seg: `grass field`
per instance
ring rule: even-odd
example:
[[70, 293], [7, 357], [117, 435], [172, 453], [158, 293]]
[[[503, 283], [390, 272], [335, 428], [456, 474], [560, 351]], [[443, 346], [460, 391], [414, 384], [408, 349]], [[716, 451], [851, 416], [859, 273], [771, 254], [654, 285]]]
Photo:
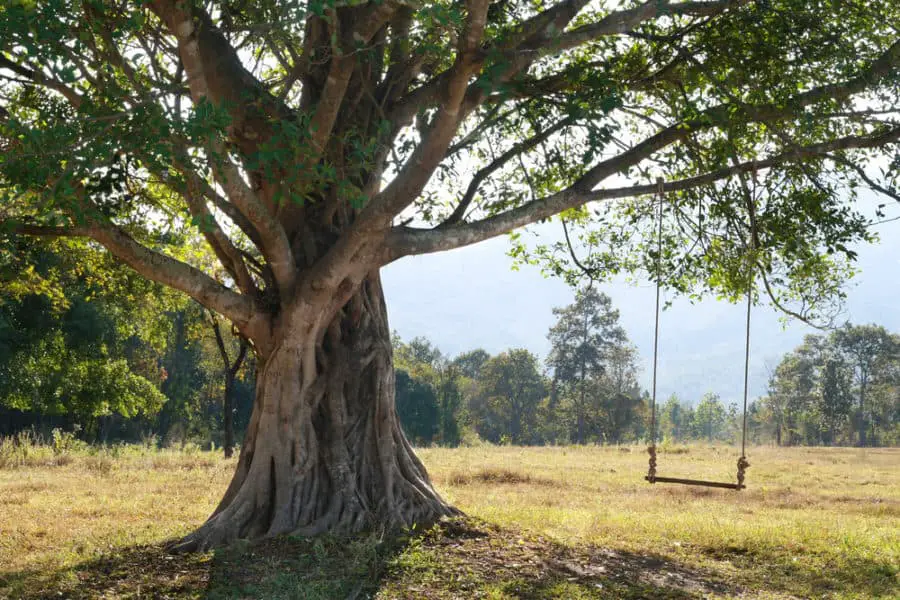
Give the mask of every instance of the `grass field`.
[[[470, 517], [427, 532], [412, 532], [402, 540], [387, 540], [374, 533], [352, 539], [281, 539], [204, 554], [169, 555], [163, 543], [202, 523], [223, 491], [235, 463], [212, 453], [127, 447], [115, 450], [59, 452], [40, 447], [16, 454], [9, 446], [0, 457], [0, 598], [608, 598], [900, 598], [900, 450], [753, 448], [750, 454], [749, 489], [742, 492], [645, 484], [646, 453], [637, 447], [423, 449], [419, 452], [440, 490]], [[732, 479], [736, 456], [732, 448], [695, 445], [670, 448], [660, 455], [660, 474]]]

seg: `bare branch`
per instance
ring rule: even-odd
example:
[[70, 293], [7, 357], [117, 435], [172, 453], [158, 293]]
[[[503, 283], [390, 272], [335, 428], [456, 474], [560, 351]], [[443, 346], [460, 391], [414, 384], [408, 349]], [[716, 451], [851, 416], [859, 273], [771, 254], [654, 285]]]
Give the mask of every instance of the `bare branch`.
[[389, 225], [394, 216], [417, 197], [427, 183], [435, 169], [443, 158], [450, 143], [457, 132], [460, 120], [466, 112], [460, 109], [467, 93], [469, 78], [480, 68], [483, 59], [479, 47], [484, 34], [489, 0], [469, 0], [466, 27], [459, 41], [457, 56], [443, 87], [443, 102], [427, 133], [393, 181], [379, 194], [375, 196], [361, 214], [361, 220], [376, 223], [382, 226]]

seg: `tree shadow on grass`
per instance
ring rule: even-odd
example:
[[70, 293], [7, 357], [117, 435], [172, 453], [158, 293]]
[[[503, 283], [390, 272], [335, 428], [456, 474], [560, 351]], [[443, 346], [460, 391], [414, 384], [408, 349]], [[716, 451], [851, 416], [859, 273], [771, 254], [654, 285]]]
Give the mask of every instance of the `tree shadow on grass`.
[[171, 555], [162, 544], [136, 546], [112, 550], [101, 556], [65, 569], [53, 570], [32, 570], [9, 574], [0, 573], [0, 598], [31, 600], [44, 599], [91, 600], [99, 598], [120, 599], [142, 598], [166, 600], [204, 598], [208, 586], [211, 560], [211, 554], [193, 554]]
[[469, 520], [448, 523], [411, 541], [404, 550], [389, 566], [380, 586], [380, 599], [448, 599], [482, 597], [530, 600], [559, 599], [661, 599], [678, 600], [740, 594], [741, 590], [718, 579], [715, 574], [679, 564], [661, 557], [589, 547], [574, 547]]
[[884, 565], [848, 561], [827, 573], [795, 565], [789, 569], [774, 557], [744, 555], [736, 549], [721, 548], [716, 556], [698, 548], [697, 557], [727, 562], [740, 568], [722, 570], [738, 577], [736, 581], [726, 580], [722, 572], [691, 566], [666, 557], [585, 546], [569, 546], [469, 519], [450, 521], [415, 535], [389, 539], [373, 533], [348, 538], [332, 537], [309, 539], [282, 537], [252, 544], [242, 543], [207, 554], [170, 554], [162, 544], [114, 550], [107, 555], [55, 572], [30, 571], [0, 576], [0, 598], [137, 599], [289, 599], [320, 600], [378, 598], [382, 600], [490, 598], [531, 600], [568, 599], [669, 599], [718, 598], [771, 593], [805, 597], [824, 597], [837, 592], [861, 594], [870, 598], [891, 597], [891, 581], [896, 585], [897, 572]]

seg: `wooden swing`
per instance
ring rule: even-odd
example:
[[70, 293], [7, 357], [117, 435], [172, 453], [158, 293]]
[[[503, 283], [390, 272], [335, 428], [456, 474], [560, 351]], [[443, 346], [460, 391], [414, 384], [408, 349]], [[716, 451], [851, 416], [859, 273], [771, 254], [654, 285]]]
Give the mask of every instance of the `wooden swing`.
[[[745, 472], [750, 465], [746, 457], [747, 404], [749, 377], [750, 337], [750, 322], [752, 299], [753, 270], [751, 265], [748, 275], [745, 346], [743, 407], [741, 453], [737, 463], [737, 483], [657, 476], [656, 417], [657, 373], [658, 357], [658, 341], [660, 314], [662, 231], [664, 188], [663, 181], [660, 177], [657, 181], [658, 187], [658, 227], [656, 277], [656, 298], [651, 406], [651, 442], [648, 448], [649, 458], [649, 466], [646, 480], [650, 483], [668, 483], [740, 490], [745, 488]], [[751, 207], [751, 229], [753, 226], [752, 204]], [[751, 246], [755, 245], [751, 235]]]

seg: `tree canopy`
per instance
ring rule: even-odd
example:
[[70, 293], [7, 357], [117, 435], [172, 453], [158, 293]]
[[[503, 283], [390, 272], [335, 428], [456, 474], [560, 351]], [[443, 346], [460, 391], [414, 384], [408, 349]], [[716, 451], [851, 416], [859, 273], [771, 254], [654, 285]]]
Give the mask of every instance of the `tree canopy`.
[[[652, 203], [610, 201], [653, 193], [661, 176], [666, 197], [664, 280], [680, 290], [732, 292], [746, 288], [746, 252], [751, 246], [772, 295], [805, 308], [835, 291], [834, 256], [852, 257], [851, 242], [868, 237], [863, 216], [849, 209], [844, 197], [862, 184], [896, 198], [898, 83], [900, 44], [893, 24], [900, 20], [896, 3], [718, 0], [679, 2], [416, 2], [344, 3], [333, 0], [200, 3], [56, 0], [7, 3], [0, 11], [2, 219], [7, 232], [91, 237], [145, 275], [190, 294], [245, 328], [267, 299], [305, 279], [348, 276], [337, 264], [363, 251], [375, 264], [476, 242], [560, 214], [593, 252], [580, 261], [562, 245], [536, 249], [554, 271], [566, 273], [580, 264], [601, 275], [638, 267], [653, 254], [641, 234]], [[204, 236], [222, 265], [207, 272], [172, 244], [190, 233]], [[315, 232], [340, 212], [342, 244]], [[328, 269], [316, 260], [329, 253]]]

